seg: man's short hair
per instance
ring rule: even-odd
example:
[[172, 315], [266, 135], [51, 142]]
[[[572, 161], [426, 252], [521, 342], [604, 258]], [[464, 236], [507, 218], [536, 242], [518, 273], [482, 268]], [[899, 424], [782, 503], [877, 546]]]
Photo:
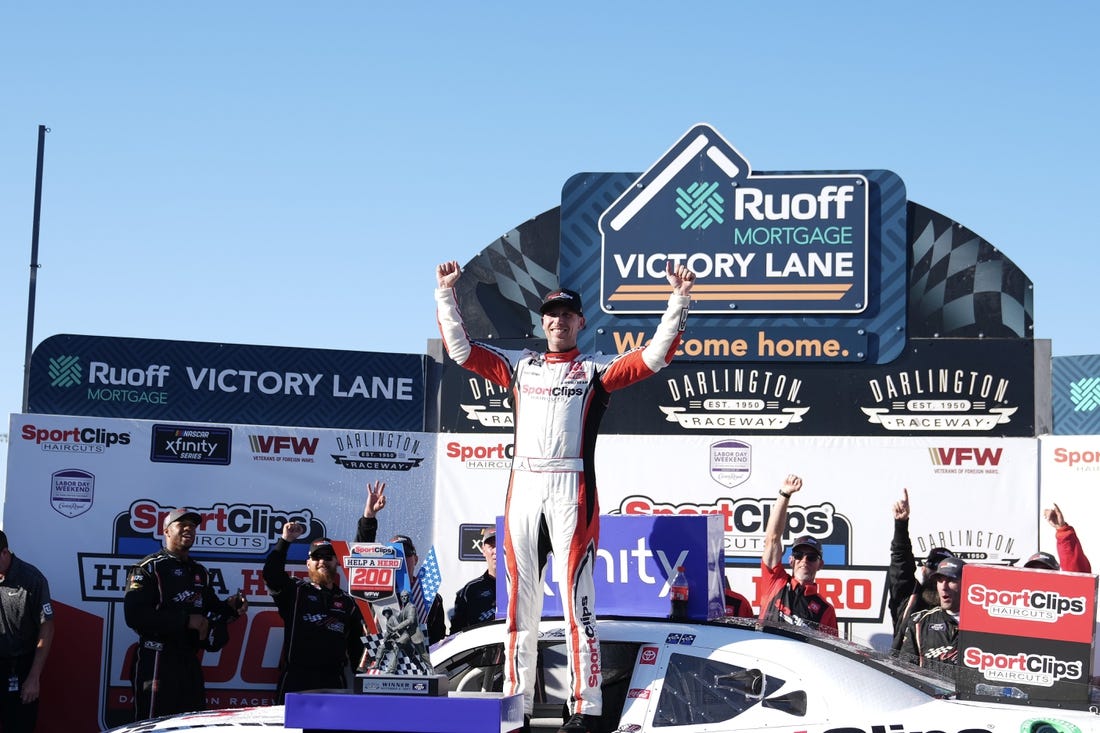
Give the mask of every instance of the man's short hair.
[[392, 543], [400, 543], [403, 547], [404, 553], [406, 557], [417, 554], [415, 546], [411, 538], [406, 535], [399, 534], [394, 536], [390, 541]]

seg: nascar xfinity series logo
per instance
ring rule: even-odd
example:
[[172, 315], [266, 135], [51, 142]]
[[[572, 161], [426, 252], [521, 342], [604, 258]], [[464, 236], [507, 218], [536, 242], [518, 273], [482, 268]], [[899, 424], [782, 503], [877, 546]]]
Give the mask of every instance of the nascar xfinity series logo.
[[890, 431], [925, 431], [940, 432], [963, 431], [992, 431], [997, 425], [1007, 423], [1019, 407], [1007, 406], [1008, 379], [974, 371], [944, 368], [905, 371], [869, 380], [868, 389], [875, 403], [886, 406], [861, 407], [869, 422], [880, 425]]
[[674, 422], [686, 430], [715, 430], [734, 431], [742, 429], [783, 431], [790, 423], [799, 423], [810, 408], [797, 406], [803, 381], [769, 369], [713, 368], [687, 372], [665, 380], [668, 397], [673, 404], [658, 405], [668, 422]]
[[339, 453], [330, 454], [336, 463], [347, 469], [354, 470], [409, 471], [420, 466], [425, 457], [417, 454], [424, 449], [419, 439], [403, 433], [388, 431], [362, 431], [337, 436], [336, 441]]

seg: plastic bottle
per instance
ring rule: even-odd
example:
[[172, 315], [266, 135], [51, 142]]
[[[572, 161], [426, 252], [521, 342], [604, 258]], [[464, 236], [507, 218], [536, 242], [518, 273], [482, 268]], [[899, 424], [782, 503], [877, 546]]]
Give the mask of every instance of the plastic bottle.
[[669, 581], [669, 594], [671, 602], [671, 619], [685, 619], [689, 616], [687, 612], [688, 606], [688, 601], [689, 589], [684, 567], [679, 565], [675, 573]]
[[975, 694], [1021, 699], [1026, 699], [1029, 697], [1027, 693], [1016, 687], [1002, 686], [980, 683], [975, 686]]

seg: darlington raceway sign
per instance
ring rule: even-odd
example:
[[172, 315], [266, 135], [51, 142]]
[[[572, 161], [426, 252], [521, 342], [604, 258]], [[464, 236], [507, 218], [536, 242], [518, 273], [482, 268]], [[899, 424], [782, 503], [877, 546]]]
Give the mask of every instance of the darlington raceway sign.
[[665, 262], [686, 263], [701, 279], [693, 292], [694, 312], [715, 313], [861, 313], [868, 307], [869, 188], [866, 177], [856, 174], [782, 175], [752, 175], [747, 161], [712, 128], [698, 124], [679, 141], [604, 212], [599, 221], [603, 252], [602, 304], [607, 311], [634, 313], [663, 313], [669, 290], [664, 280]]

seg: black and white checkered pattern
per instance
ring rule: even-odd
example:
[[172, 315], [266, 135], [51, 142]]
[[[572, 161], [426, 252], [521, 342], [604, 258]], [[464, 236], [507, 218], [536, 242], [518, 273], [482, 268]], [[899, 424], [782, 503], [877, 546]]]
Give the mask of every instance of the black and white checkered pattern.
[[371, 661], [368, 666], [363, 672], [369, 675], [397, 675], [401, 676], [418, 675], [424, 676], [430, 673], [421, 667], [414, 661], [409, 659], [398, 650], [398, 661], [396, 670], [390, 672], [374, 667], [375, 664], [384, 664], [386, 660], [378, 658], [383, 648], [383, 634], [371, 634], [363, 637], [364, 645], [366, 649], [366, 657]]
[[910, 201], [908, 205], [908, 233], [910, 248], [908, 335], [912, 337], [954, 337], [1031, 338], [1033, 334], [1033, 287], [1029, 278], [999, 250], [973, 232], [938, 213]]

